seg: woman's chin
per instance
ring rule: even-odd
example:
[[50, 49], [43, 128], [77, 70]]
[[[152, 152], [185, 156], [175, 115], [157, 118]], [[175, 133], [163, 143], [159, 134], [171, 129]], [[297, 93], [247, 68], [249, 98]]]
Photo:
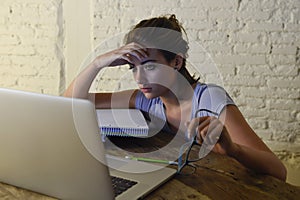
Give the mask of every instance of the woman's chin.
[[157, 97], [157, 95], [155, 95], [152, 93], [143, 93], [144, 95], [147, 99], [151, 99]]

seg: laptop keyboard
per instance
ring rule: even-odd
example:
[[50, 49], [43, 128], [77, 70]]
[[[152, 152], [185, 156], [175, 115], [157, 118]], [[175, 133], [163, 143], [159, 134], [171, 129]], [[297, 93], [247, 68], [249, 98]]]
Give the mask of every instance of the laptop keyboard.
[[111, 175], [113, 188], [114, 189], [115, 197], [116, 197], [124, 192], [136, 184], [138, 183], [135, 181], [130, 180], [118, 177], [112, 176]]

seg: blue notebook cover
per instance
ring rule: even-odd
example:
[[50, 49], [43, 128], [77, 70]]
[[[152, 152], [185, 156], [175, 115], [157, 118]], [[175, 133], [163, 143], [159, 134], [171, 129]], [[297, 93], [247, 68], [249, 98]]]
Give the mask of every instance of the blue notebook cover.
[[111, 136], [127, 136], [142, 137], [146, 137], [148, 136], [149, 128], [145, 119], [141, 111], [137, 109], [98, 109], [96, 110], [100, 131], [102, 135]]

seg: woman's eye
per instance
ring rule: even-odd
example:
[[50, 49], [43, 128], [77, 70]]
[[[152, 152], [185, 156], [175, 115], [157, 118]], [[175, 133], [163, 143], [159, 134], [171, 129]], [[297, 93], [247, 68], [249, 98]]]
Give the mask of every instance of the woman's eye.
[[146, 70], [152, 70], [156, 68], [156, 65], [145, 65], [144, 68]]
[[137, 69], [136, 68], [134, 65], [130, 65], [129, 69], [133, 71], [134, 72], [136, 72]]

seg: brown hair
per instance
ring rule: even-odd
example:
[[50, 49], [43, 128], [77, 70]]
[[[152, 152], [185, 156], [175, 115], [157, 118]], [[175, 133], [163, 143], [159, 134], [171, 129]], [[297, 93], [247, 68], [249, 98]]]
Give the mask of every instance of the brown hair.
[[191, 84], [196, 83], [199, 79], [195, 79], [195, 77], [190, 75], [190, 74], [186, 68], [186, 64], [187, 52], [189, 48], [188, 43], [183, 37], [182, 33], [186, 34], [185, 30], [176, 18], [177, 17], [173, 14], [169, 16], [165, 16], [157, 17], [140, 21], [137, 25], [135, 25], [131, 31], [125, 36], [125, 44], [135, 42], [146, 46], [146, 47], [158, 49], [164, 57], [168, 62], [172, 61], [175, 57], [179, 53], [183, 55], [183, 64], [179, 71], [187, 80]]

